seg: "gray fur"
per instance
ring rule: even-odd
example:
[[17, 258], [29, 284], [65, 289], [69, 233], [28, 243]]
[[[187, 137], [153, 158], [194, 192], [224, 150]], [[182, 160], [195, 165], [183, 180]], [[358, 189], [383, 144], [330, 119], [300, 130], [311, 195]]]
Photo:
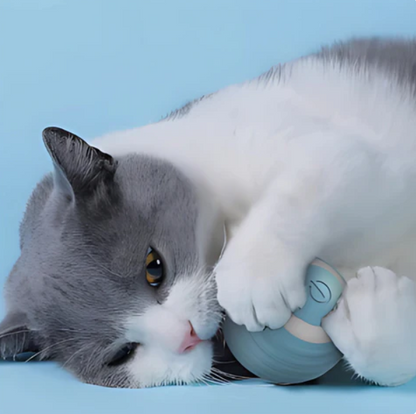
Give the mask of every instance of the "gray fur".
[[[356, 69], [368, 68], [371, 72], [375, 70], [386, 73], [390, 78], [395, 79], [406, 85], [410, 85], [412, 89], [416, 88], [416, 39], [405, 40], [401, 39], [385, 39], [376, 38], [355, 39], [345, 42], [338, 42], [329, 47], [324, 47], [318, 52], [306, 56], [300, 59], [310, 58], [312, 56], [325, 61], [329, 64], [335, 64], [341, 67], [347, 66]], [[267, 85], [274, 82], [280, 82], [287, 73], [287, 65], [283, 64], [273, 67], [265, 73], [250, 82], [257, 82]]]
[[[195, 226], [197, 217], [196, 202], [191, 185], [177, 170], [168, 163], [142, 156], [129, 156], [116, 161], [92, 148], [74, 135], [58, 129], [55, 137], [45, 140], [59, 171], [45, 177], [36, 188], [29, 202], [21, 228], [21, 254], [10, 275], [5, 289], [9, 315], [0, 327], [0, 335], [10, 333], [0, 339], [0, 357], [11, 357], [25, 351], [41, 351], [40, 358], [57, 360], [86, 382], [110, 386], [130, 386], [122, 367], [107, 367], [106, 362], [118, 349], [123, 333], [120, 328], [127, 315], [141, 313], [151, 305], [164, 300], [177, 274], [191, 272], [197, 265], [195, 238]], [[162, 254], [167, 266], [167, 281], [157, 290], [147, 285], [144, 275], [144, 263], [149, 245], [155, 248]], [[74, 166], [84, 171], [85, 182], [75, 173]], [[68, 157], [68, 148], [72, 147], [74, 138], [78, 149]], [[72, 179], [72, 187], [63, 182], [62, 177]], [[75, 197], [68, 197], [68, 188], [72, 189]], [[100, 165], [104, 156], [105, 161], [104, 174]], [[111, 170], [112, 180], [107, 179]]]
[[325, 47], [316, 55], [322, 59], [334, 61], [341, 65], [347, 65], [359, 68], [363, 66], [381, 71], [393, 78], [404, 84], [409, 85], [414, 89], [416, 88], [416, 39], [402, 40], [404, 39], [393, 39], [371, 38], [369, 39], [355, 39], [346, 43], [338, 43], [331, 47]]
[[213, 94], [208, 94], [189, 102], [180, 108], [173, 111], [161, 120], [164, 121], [172, 121], [178, 119], [179, 119], [185, 116], [190, 112], [193, 107], [202, 101], [207, 99], [211, 97]]

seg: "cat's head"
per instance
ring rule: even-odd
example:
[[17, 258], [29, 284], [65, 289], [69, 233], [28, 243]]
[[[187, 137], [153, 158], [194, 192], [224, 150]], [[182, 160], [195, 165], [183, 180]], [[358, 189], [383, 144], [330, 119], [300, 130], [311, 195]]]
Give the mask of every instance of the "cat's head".
[[175, 383], [188, 383], [199, 379], [210, 372], [212, 360], [212, 345], [210, 340], [218, 330], [221, 314], [216, 298], [215, 284], [211, 272], [221, 250], [223, 235], [216, 211], [198, 195], [194, 185], [169, 163], [144, 156], [132, 155], [116, 159], [90, 146], [77, 136], [57, 128], [48, 128], [43, 132], [44, 141], [54, 165], [54, 171], [40, 182], [30, 198], [20, 232], [21, 253], [6, 283], [5, 291], [8, 314], [0, 325], [0, 357], [7, 358], [26, 352], [38, 353], [39, 358], [56, 360], [84, 381], [93, 384], [122, 387], [141, 387]]

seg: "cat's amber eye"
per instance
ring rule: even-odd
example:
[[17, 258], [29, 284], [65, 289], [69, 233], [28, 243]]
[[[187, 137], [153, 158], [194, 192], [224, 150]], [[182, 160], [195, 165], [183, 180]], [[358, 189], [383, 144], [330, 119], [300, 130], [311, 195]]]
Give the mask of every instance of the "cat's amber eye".
[[146, 277], [147, 282], [153, 287], [159, 287], [164, 279], [164, 267], [162, 259], [159, 254], [155, 249], [149, 247], [145, 265]]

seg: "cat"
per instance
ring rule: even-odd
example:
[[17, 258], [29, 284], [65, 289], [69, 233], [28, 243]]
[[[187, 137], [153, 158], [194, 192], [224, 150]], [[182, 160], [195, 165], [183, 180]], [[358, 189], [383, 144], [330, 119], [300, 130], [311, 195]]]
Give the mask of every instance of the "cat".
[[384, 386], [402, 385], [416, 375], [416, 56], [416, 40], [369, 38], [338, 43], [274, 68], [256, 78], [197, 99], [155, 123], [136, 129], [112, 133], [87, 142], [74, 134], [55, 127], [46, 128], [42, 136], [55, 170], [39, 183], [30, 199], [20, 228], [21, 254], [7, 280], [5, 292], [8, 313], [0, 326], [0, 354], [5, 359], [30, 351], [41, 359], [55, 359], [84, 382], [111, 387], [145, 387], [201, 381], [209, 377], [215, 357], [211, 340], [217, 335], [224, 313], [251, 331], [281, 327], [305, 301], [304, 270], [316, 256], [328, 261], [346, 277], [349, 283], [336, 309], [325, 318], [323, 326], [357, 376]]

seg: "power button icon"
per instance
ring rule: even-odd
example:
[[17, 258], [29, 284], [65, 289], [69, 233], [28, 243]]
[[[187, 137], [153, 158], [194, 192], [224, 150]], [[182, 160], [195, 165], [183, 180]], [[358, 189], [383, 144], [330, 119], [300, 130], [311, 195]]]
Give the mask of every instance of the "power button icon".
[[332, 296], [331, 290], [329, 288], [324, 282], [320, 281], [311, 281], [309, 287], [310, 291], [310, 295], [313, 300], [318, 303], [327, 303], [331, 300]]

